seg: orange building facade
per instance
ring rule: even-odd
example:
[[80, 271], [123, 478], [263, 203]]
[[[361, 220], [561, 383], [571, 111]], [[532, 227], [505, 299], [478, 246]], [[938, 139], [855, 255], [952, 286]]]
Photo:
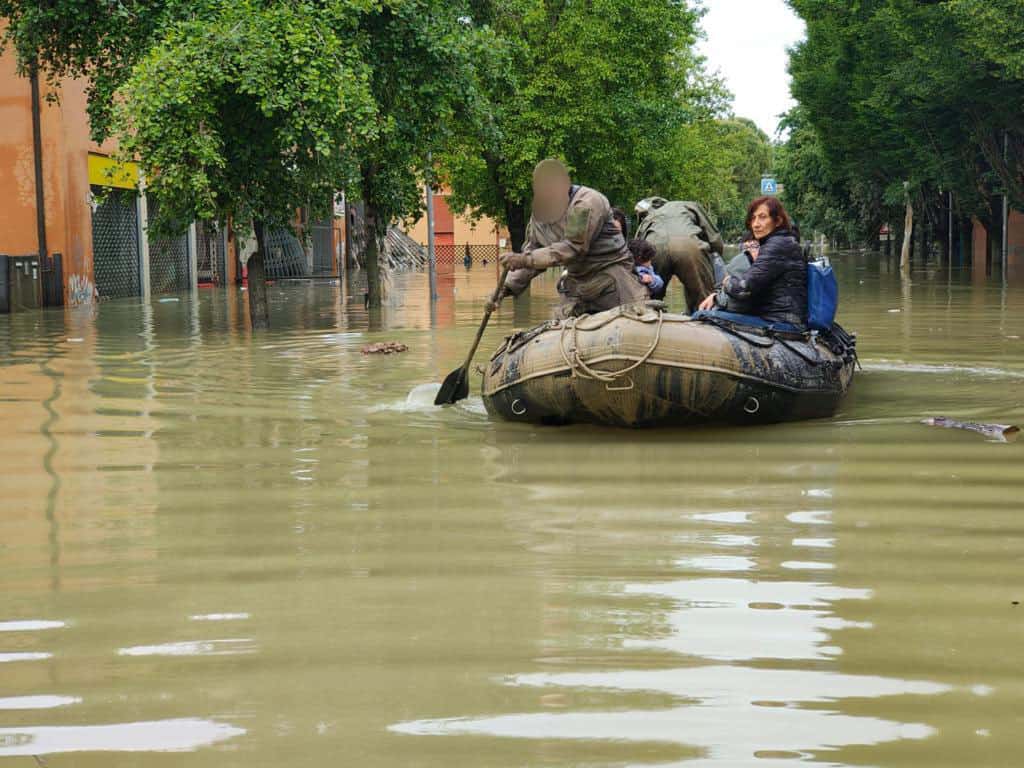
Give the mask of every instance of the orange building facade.
[[[46, 248], [49, 253], [62, 256], [62, 293], [68, 303], [91, 301], [95, 294], [92, 264], [89, 153], [109, 153], [109, 149], [95, 145], [89, 137], [84, 83], [69, 80], [60, 88], [59, 103], [47, 98], [49, 94], [45, 82], [39, 85], [39, 119]], [[14, 54], [8, 50], [0, 58], [0, 253], [9, 257], [39, 257], [40, 247], [35, 166], [36, 156], [33, 138], [32, 81], [17, 74]]]
[[[252, 249], [252, 243], [237, 242], [230, 228], [212, 223], [194, 223], [181, 235], [170, 237], [151, 235], [149, 225], [157, 214], [155, 201], [147, 197], [138, 167], [132, 163], [117, 164], [112, 158], [116, 143], [95, 144], [90, 138], [85, 81], [65, 78], [54, 90], [42, 78], [36, 87], [31, 79], [18, 73], [14, 51], [6, 50], [0, 57], [0, 313], [45, 306], [78, 305], [109, 298], [142, 297], [242, 282], [241, 262]], [[269, 277], [304, 277], [337, 273], [342, 239], [338, 230], [341, 221], [306, 222], [300, 212], [295, 227], [308, 233], [302, 242], [287, 231], [273, 232], [267, 243], [271, 260], [278, 260], [267, 268]], [[241, 233], [240, 241], [252, 240]], [[32, 96], [38, 86], [38, 100]]]
[[[1015, 282], [1024, 281], [1024, 211], [1010, 210], [1006, 230], [1006, 278]], [[997, 237], [994, 241], [982, 223], [974, 218], [972, 233], [972, 243], [973, 257], [972, 270], [976, 278], [982, 279], [988, 275], [1001, 259], [1001, 238]]]
[[[453, 258], [462, 259], [467, 252], [479, 260], [508, 249], [509, 236], [507, 229], [488, 217], [484, 217], [474, 220], [469, 216], [468, 211], [456, 212], [448, 205], [449, 195], [446, 190], [435, 191], [433, 199], [435, 243], [439, 264]], [[407, 226], [405, 231], [412, 239], [423, 246], [427, 246], [427, 224], [425, 216]]]

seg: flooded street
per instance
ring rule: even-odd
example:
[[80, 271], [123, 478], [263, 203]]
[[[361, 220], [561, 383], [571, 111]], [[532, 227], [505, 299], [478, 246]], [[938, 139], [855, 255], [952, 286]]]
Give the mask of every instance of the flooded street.
[[[639, 432], [589, 427], [543, 428], [489, 422], [478, 395], [444, 411], [431, 406], [436, 384], [462, 361], [495, 278], [493, 264], [441, 278], [441, 303], [431, 312], [425, 275], [399, 275], [382, 317], [371, 317], [336, 285], [296, 283], [270, 288], [274, 331], [253, 337], [246, 328], [244, 294], [214, 289], [150, 303], [114, 301], [89, 309], [0, 316], [0, 754], [4, 765], [99, 766], [330, 766], [456, 768], [535, 766], [791, 767], [797, 759], [828, 766], [1004, 766], [1018, 764], [1024, 713], [1024, 443], [996, 444], [975, 433], [922, 426], [927, 416], [1024, 425], [1024, 287], [931, 269], [903, 285], [890, 260], [853, 254], [836, 260], [842, 284], [841, 323], [858, 332], [862, 371], [836, 419], [758, 428]], [[476, 362], [482, 364], [505, 332], [546, 318], [555, 292], [551, 276], [536, 281], [529, 306], [506, 303], [492, 321]], [[398, 356], [362, 355], [363, 345], [392, 339], [410, 347]]]

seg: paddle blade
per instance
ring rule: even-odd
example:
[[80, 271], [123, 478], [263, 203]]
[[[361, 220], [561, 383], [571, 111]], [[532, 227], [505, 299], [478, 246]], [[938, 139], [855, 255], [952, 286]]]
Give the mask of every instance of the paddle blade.
[[448, 405], [453, 404], [469, 396], [469, 385], [467, 372], [465, 368], [460, 368], [451, 372], [443, 382], [434, 402], [435, 406]]

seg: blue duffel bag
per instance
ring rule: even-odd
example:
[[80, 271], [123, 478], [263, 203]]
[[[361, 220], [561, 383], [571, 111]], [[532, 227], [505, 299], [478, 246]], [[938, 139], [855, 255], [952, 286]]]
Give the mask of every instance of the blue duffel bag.
[[812, 330], [823, 331], [830, 331], [833, 326], [838, 306], [838, 284], [830, 262], [827, 258], [821, 258], [808, 263], [807, 270], [808, 314], [808, 325]]

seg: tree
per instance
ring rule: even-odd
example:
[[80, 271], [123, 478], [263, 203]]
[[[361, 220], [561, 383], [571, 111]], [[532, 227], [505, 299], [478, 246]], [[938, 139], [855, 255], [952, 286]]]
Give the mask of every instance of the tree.
[[165, 26], [192, 13], [201, 14], [213, 1], [160, 0], [156, 2], [129, 0], [113, 3], [84, 2], [80, 0], [0, 0], [0, 15], [6, 22], [2, 42], [15, 48], [20, 68], [38, 67], [54, 86], [64, 76], [87, 78], [90, 125], [93, 138], [99, 143], [110, 135], [114, 94], [129, 77], [136, 62], [147, 53], [153, 40], [159, 37]]
[[675, 188], [669, 196], [700, 201], [716, 220], [725, 237], [739, 236], [743, 230], [747, 204], [760, 194], [761, 177], [772, 169], [773, 148], [770, 139], [752, 120], [736, 117], [696, 122], [690, 131], [684, 133], [677, 147], [676, 158], [677, 168]]
[[344, 0], [317, 2], [240, 0], [218, 5], [213, 13], [172, 23], [161, 40], [138, 62], [116, 100], [113, 124], [126, 155], [139, 158], [151, 189], [161, 202], [161, 215], [172, 222], [205, 219], [252, 223], [258, 247], [249, 262], [249, 305], [253, 328], [269, 325], [263, 265], [266, 231], [269, 226], [289, 226], [297, 207], [306, 204], [315, 217], [325, 213], [337, 189], [356, 175], [358, 147], [376, 136], [376, 106], [368, 84], [370, 73], [358, 46], [352, 44], [363, 7]]
[[369, 307], [380, 306], [379, 244], [389, 222], [418, 214], [423, 202], [422, 185], [433, 153], [442, 154], [450, 140], [479, 118], [474, 63], [488, 45], [489, 32], [472, 28], [459, 4], [442, 0], [391, 0], [362, 15], [358, 29], [365, 41], [364, 59], [368, 69], [367, 84], [377, 108], [371, 118], [373, 132], [361, 146], [358, 188], [365, 207], [364, 218], [367, 231], [365, 261], [367, 269]]
[[52, 79], [69, 74], [88, 77], [93, 136], [99, 140], [118, 133], [124, 154], [141, 160], [151, 192], [161, 198], [161, 218], [177, 222], [209, 217], [230, 218], [237, 224], [253, 223], [259, 247], [250, 262], [250, 308], [255, 328], [268, 323], [262, 270], [264, 233], [268, 227], [289, 224], [297, 207], [307, 207], [314, 216], [324, 213], [338, 188], [357, 192], [349, 197], [362, 200], [370, 230], [365, 257], [370, 304], [380, 304], [379, 241], [390, 220], [419, 211], [421, 182], [430, 152], [441, 150], [448, 136], [473, 113], [473, 51], [488, 35], [466, 23], [460, 5], [433, 0], [243, 0], [233, 3], [204, 0], [121, 1], [109, 4], [62, 0], [42, 4], [17, 0], [0, 0], [0, 8], [10, 19], [5, 39], [15, 45], [23, 62], [40, 62]]
[[488, 60], [477, 67], [479, 88], [487, 97], [489, 112], [477, 133], [461, 136], [438, 160], [456, 204], [496, 218], [508, 225], [514, 250], [522, 247], [527, 219], [532, 168], [539, 159], [548, 156], [563, 157], [580, 181], [601, 190], [614, 201], [627, 206], [651, 192], [674, 187], [679, 169], [676, 157], [682, 130], [697, 119], [711, 117], [724, 107], [724, 91], [704, 74], [693, 47], [697, 39], [699, 12], [678, 0], [597, 0], [591, 3], [570, 3], [563, 0], [478, 0], [472, 4], [472, 19], [477, 28], [492, 30], [496, 38]]
[[862, 187], [853, 200], [875, 204], [889, 222], [901, 214], [905, 184], [925, 219], [937, 220], [943, 191], [955, 190], [958, 209], [965, 215], [975, 214], [984, 221], [991, 219], [991, 195], [1004, 192], [1020, 205], [1024, 200], [1024, 119], [1018, 106], [1024, 101], [1024, 80], [1021, 76], [1020, 39], [993, 34], [995, 29], [1020, 29], [1024, 12], [1016, 0], [950, 0], [918, 4], [904, 0], [864, 0], [856, 4], [833, 0], [790, 0], [792, 6], [807, 22], [808, 38], [793, 51], [790, 64], [794, 93], [807, 123], [816, 131], [822, 157], [832, 179]]

